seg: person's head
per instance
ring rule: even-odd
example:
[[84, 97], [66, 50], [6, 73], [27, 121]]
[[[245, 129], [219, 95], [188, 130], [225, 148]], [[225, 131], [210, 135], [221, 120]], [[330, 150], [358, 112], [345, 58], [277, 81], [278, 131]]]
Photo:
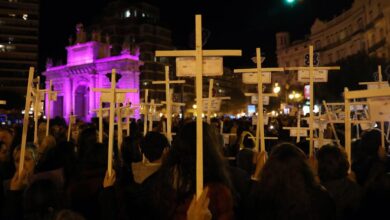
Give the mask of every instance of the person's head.
[[38, 146], [38, 153], [41, 154], [42, 154], [48, 150], [54, 148], [56, 145], [56, 141], [54, 137], [50, 135], [49, 136], [45, 136], [42, 141]]
[[253, 140], [253, 136], [252, 134], [248, 132], [245, 132], [241, 135], [244, 135], [242, 142], [243, 148], [253, 149], [255, 145], [254, 138]]
[[336, 146], [330, 145], [325, 145], [319, 150], [317, 154], [318, 164], [318, 174], [321, 182], [326, 182], [334, 180], [341, 179], [347, 176], [348, 174], [349, 165], [348, 161], [347, 156], [344, 150]]
[[[174, 187], [179, 195], [191, 193], [191, 194], [195, 193], [196, 163], [196, 145], [197, 141], [196, 122], [192, 122], [184, 125], [180, 130], [175, 139], [169, 152], [163, 161], [161, 168], [162, 178], [166, 185]], [[226, 165], [224, 161], [220, 150], [222, 147], [217, 145], [219, 144], [215, 130], [210, 128], [209, 124], [203, 123], [203, 166], [204, 184], [211, 183], [220, 183], [230, 187], [230, 183], [226, 171]]]
[[5, 145], [8, 150], [11, 149], [12, 143], [13, 143], [14, 135], [12, 130], [10, 129], [4, 128], [0, 128], [0, 141], [2, 141]]
[[91, 150], [98, 141], [97, 132], [96, 128], [94, 126], [90, 126], [86, 125], [85, 127], [79, 129], [81, 130], [79, 134], [77, 139], [78, 141], [77, 146], [78, 144], [78, 151], [79, 155], [81, 158], [85, 156], [87, 153], [91, 151]]
[[[27, 143], [26, 146], [25, 151], [24, 164], [24, 168], [26, 171], [28, 175], [32, 175], [34, 172], [37, 161], [37, 150], [36, 146], [30, 143]], [[15, 165], [17, 171], [19, 169], [20, 155], [21, 151], [21, 147], [19, 146], [15, 148], [15, 149], [13, 152], [14, 165]]]
[[56, 215], [54, 220], [85, 220], [85, 218], [79, 214], [71, 210], [63, 209], [64, 210], [60, 210]]
[[10, 158], [9, 157], [10, 154], [9, 153], [10, 151], [6, 144], [2, 141], [0, 141], [0, 162], [4, 162], [9, 161]]
[[142, 156], [140, 151], [139, 149], [140, 141], [140, 137], [136, 136], [128, 136], [123, 139], [122, 146], [121, 151], [122, 149], [122, 157], [125, 164], [130, 165], [134, 162], [139, 162], [142, 160]]
[[169, 144], [167, 138], [162, 134], [158, 132], [148, 132], [144, 138], [142, 140], [140, 146], [141, 147], [141, 151], [150, 162], [156, 161], [160, 159], [163, 155], [164, 150], [169, 148]]
[[366, 157], [370, 157], [375, 158], [383, 156], [383, 154], [385, 154], [384, 150], [385, 150], [387, 151], [388, 147], [388, 143], [385, 137], [385, 146], [382, 146], [381, 139], [382, 132], [378, 129], [370, 129], [372, 130], [365, 131], [362, 135], [362, 137], [359, 145], [360, 155], [361, 156]]
[[304, 188], [313, 186], [315, 182], [314, 176], [307, 162], [306, 156], [303, 151], [296, 146], [292, 144], [288, 143], [281, 143], [273, 148], [269, 158], [266, 163], [261, 174], [261, 181], [265, 187], [269, 187], [271, 189], [275, 187], [289, 183], [289, 186], [285, 185], [288, 188], [293, 187]]

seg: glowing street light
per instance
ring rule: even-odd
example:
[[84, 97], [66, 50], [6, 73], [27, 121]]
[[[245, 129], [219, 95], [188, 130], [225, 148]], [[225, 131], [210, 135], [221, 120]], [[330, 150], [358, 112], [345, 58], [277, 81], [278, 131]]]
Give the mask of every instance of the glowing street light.
[[276, 82], [274, 86], [273, 91], [276, 95], [277, 94], [281, 91], [281, 88], [277, 82]]

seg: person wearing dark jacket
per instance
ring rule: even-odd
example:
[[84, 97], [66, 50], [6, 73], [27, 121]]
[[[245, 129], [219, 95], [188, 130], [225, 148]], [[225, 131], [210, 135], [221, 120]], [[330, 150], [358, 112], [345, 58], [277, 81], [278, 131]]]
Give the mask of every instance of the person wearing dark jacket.
[[335, 205], [328, 192], [317, 183], [311, 170], [307, 162], [305, 154], [296, 146], [288, 143], [284, 143], [274, 147], [269, 158], [266, 162], [260, 173], [259, 182], [253, 186], [252, 192], [247, 204], [248, 209], [246, 219], [276, 220], [280, 219], [321, 220], [330, 220], [335, 219]]
[[343, 220], [354, 219], [356, 218], [356, 214], [358, 210], [362, 194], [362, 190], [360, 186], [356, 183], [349, 179], [348, 174], [349, 165], [346, 154], [343, 149], [336, 146], [330, 145], [324, 145], [318, 152], [317, 158], [318, 160], [318, 173], [321, 183], [328, 191], [335, 202], [337, 210], [337, 219]]

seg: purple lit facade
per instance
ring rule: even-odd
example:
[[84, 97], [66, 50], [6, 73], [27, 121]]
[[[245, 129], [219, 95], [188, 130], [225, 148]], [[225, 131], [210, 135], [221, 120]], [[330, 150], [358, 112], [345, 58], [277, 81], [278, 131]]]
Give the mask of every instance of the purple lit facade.
[[[110, 56], [110, 48], [109, 44], [93, 41], [80, 43], [67, 47], [67, 64], [60, 66], [48, 66], [46, 71], [42, 74], [46, 76], [46, 88], [49, 88], [49, 80], [52, 80], [53, 90], [58, 92], [57, 101], [51, 101], [51, 110], [47, 104], [48, 98], [46, 95], [46, 112], [50, 111], [52, 117], [58, 116], [62, 116], [68, 119], [72, 111], [78, 118], [89, 121], [92, 117], [96, 117], [96, 113], [92, 112], [93, 109], [97, 109], [99, 106], [100, 93], [93, 92], [91, 88], [110, 88], [110, 82], [106, 74], [111, 73], [112, 69], [116, 69], [117, 73], [122, 75], [117, 84], [117, 88], [133, 88], [138, 89], [138, 93], [133, 93], [127, 94], [127, 98], [134, 104], [139, 104], [140, 98], [139, 89], [140, 67], [143, 63], [139, 59], [139, 49], [132, 54], [126, 49], [121, 55], [115, 56]], [[139, 118], [139, 111], [135, 111], [134, 118]]]

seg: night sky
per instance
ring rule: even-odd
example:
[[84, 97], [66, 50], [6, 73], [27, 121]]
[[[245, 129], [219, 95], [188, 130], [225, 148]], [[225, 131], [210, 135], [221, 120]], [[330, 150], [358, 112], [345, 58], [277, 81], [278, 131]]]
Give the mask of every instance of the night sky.
[[[161, 21], [163, 25], [171, 29], [174, 45], [181, 49], [189, 49], [189, 35], [194, 31], [195, 14], [203, 14], [203, 27], [212, 32], [205, 48], [213, 49], [243, 49], [243, 58], [225, 58], [225, 64], [230, 67], [240, 67], [253, 65], [250, 59], [255, 53], [255, 47], [262, 47], [262, 56], [266, 56], [265, 65], [270, 66], [276, 65], [275, 44], [275, 33], [281, 31], [290, 31], [292, 40], [301, 39], [310, 32], [310, 28], [316, 17], [325, 20], [329, 20], [351, 6], [353, 0], [300, 0], [293, 6], [286, 4], [284, 0], [240, 0], [236, 1], [226, 0], [188, 0], [180, 1], [146, 0], [150, 3], [160, 8]], [[66, 59], [65, 47], [68, 43], [68, 37], [74, 33], [76, 23], [81, 22], [86, 26], [94, 21], [99, 15], [109, 0], [41, 0], [40, 43], [40, 70], [43, 70], [47, 57], [51, 57], [55, 60]]]

